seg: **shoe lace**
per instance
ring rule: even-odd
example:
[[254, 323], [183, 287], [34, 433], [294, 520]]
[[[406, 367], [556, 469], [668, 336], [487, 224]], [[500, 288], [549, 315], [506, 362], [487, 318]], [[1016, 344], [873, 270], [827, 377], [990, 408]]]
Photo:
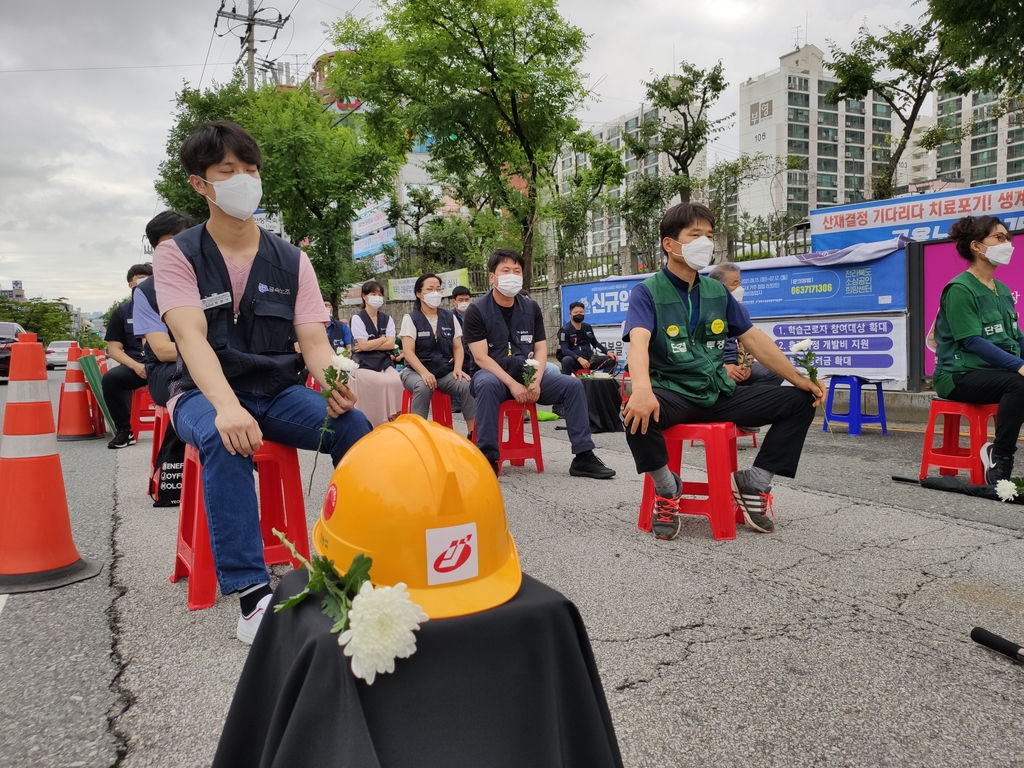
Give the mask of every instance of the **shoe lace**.
[[656, 495], [654, 504], [655, 508], [655, 522], [660, 523], [672, 523], [674, 516], [678, 513], [679, 502], [678, 498], [664, 497]]
[[771, 493], [759, 492], [763, 513], [767, 513], [774, 520], [776, 517], [773, 507], [773, 497]]

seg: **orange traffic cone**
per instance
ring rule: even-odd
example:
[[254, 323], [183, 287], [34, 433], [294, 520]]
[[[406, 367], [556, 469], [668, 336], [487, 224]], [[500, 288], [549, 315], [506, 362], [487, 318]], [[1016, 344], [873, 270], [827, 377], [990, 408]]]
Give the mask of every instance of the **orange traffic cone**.
[[77, 343], [69, 347], [65, 381], [61, 386], [58, 414], [57, 439], [62, 441], [92, 439], [98, 437], [91, 414], [86, 382], [79, 363], [80, 353]]
[[48, 389], [43, 348], [34, 334], [22, 334], [12, 348], [8, 394], [0, 446], [0, 593], [16, 593], [50, 589], [93, 577], [100, 572], [103, 564], [81, 559], [73, 541], [63, 477], [55, 436], [51, 402]]

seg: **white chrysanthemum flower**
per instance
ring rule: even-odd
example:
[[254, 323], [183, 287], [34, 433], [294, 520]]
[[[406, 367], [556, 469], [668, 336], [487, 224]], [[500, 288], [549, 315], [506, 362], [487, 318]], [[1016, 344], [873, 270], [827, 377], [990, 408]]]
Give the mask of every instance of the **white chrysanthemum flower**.
[[813, 343], [811, 339], [808, 338], [801, 341], [791, 343], [789, 349], [791, 353], [801, 353], [808, 350], [812, 347]]
[[1012, 480], [1002, 479], [996, 485], [995, 489], [998, 496], [1003, 502], [1009, 502], [1014, 500], [1018, 495], [1018, 489], [1016, 484]]
[[537, 359], [533, 358], [529, 358], [525, 360], [525, 365], [535, 368], [540, 368], [541, 362]]
[[380, 587], [376, 589], [367, 580], [353, 600], [349, 615], [349, 629], [340, 634], [338, 642], [344, 649], [345, 655], [352, 657], [351, 667], [353, 674], [372, 684], [377, 673], [394, 672], [394, 658], [407, 658], [416, 651], [416, 641], [414, 633], [428, 617], [419, 606], [411, 602], [404, 583], [399, 582], [392, 587]]
[[352, 358], [345, 355], [334, 355], [331, 360], [331, 364], [337, 371], [346, 373], [357, 370], [359, 366]]

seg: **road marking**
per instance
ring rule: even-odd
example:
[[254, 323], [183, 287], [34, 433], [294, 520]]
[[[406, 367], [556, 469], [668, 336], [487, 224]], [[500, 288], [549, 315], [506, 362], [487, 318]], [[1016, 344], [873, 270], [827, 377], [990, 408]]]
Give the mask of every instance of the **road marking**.
[[1, 614], [6, 603], [8, 596], [9, 595], [4, 594], [0, 596], [0, 612]]

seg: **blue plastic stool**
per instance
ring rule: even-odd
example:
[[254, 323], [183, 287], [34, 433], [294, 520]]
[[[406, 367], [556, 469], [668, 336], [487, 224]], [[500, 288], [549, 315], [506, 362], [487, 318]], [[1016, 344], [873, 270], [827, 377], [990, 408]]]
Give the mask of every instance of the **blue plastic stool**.
[[[882, 380], [870, 380], [857, 376], [832, 376], [830, 382], [825, 411], [825, 420], [822, 431], [827, 431], [830, 423], [846, 423], [848, 427], [848, 434], [852, 436], [860, 436], [863, 424], [880, 424], [883, 435], [887, 435], [887, 428], [882, 387]], [[876, 389], [878, 415], [862, 414], [862, 404], [861, 389], [863, 385], [873, 385]], [[849, 407], [848, 412], [836, 414], [833, 410], [833, 403], [837, 385], [846, 385], [850, 388]]]

